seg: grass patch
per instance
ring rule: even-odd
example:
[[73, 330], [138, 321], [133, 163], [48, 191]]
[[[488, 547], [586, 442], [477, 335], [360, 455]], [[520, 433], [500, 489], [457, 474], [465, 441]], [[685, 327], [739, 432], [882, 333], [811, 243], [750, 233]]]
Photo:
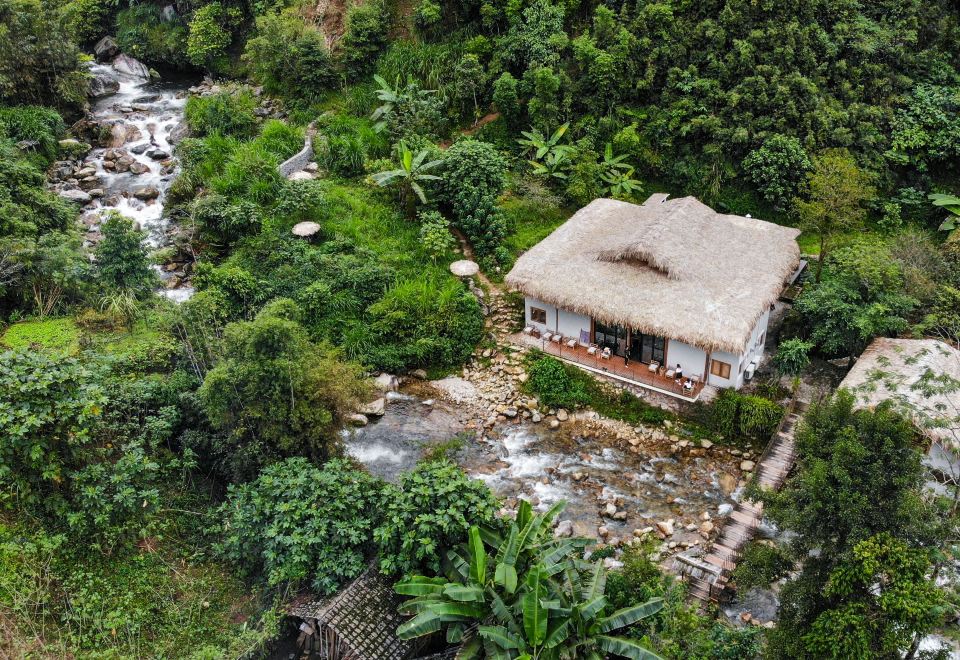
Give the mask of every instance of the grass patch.
[[20, 322], [9, 327], [3, 335], [2, 342], [4, 346], [11, 349], [36, 347], [54, 352], [70, 355], [74, 354], [79, 350], [81, 331], [71, 317], [55, 318]]
[[554, 204], [544, 204], [544, 200], [536, 197], [509, 194], [501, 200], [501, 206], [507, 218], [508, 233], [505, 244], [511, 255], [515, 258], [545, 238], [572, 215], [573, 210]]

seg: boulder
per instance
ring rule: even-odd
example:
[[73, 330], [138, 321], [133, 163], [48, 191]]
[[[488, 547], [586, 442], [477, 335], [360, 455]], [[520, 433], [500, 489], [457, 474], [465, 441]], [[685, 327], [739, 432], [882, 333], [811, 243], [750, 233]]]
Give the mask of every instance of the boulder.
[[184, 139], [190, 137], [190, 129], [186, 122], [179, 122], [169, 133], [168, 138], [168, 142], [173, 145], [180, 143]]
[[135, 162], [130, 163], [129, 168], [130, 173], [138, 176], [146, 173], [150, 172], [150, 168], [146, 165], [137, 161], [133, 161]]
[[306, 181], [315, 179], [315, 175], [311, 173], [304, 171], [295, 172], [288, 177], [290, 181]]
[[361, 427], [365, 426], [369, 423], [369, 419], [364, 415], [359, 413], [355, 413], [350, 415], [347, 419], [347, 422], [351, 425], [355, 427]]
[[119, 81], [108, 74], [104, 73], [98, 73], [91, 77], [88, 89], [88, 96], [96, 99], [114, 94], [119, 91]]
[[573, 532], [573, 522], [569, 520], [563, 520], [559, 522], [554, 531], [554, 535], [559, 538], [564, 538], [572, 536]]
[[118, 45], [111, 36], [105, 36], [97, 42], [94, 47], [94, 54], [98, 62], [106, 62], [120, 55], [120, 49]]
[[410, 376], [419, 380], [427, 380], [428, 376], [426, 370], [422, 369], [416, 369], [410, 372]]
[[158, 160], [156, 161], [165, 160], [170, 158], [170, 154], [166, 151], [158, 148], [154, 148], [146, 150], [146, 155], [153, 160]]
[[68, 201], [83, 204], [89, 203], [92, 199], [91, 195], [79, 189], [72, 190], [64, 190], [59, 193], [60, 197]]
[[672, 536], [674, 533], [674, 519], [669, 520], [656, 522], [655, 525], [658, 531], [664, 538]]
[[150, 79], [150, 71], [144, 64], [132, 57], [121, 53], [114, 58], [111, 63], [112, 67], [119, 73], [141, 79], [146, 80]]
[[369, 403], [367, 403], [359, 407], [358, 412], [363, 415], [379, 417], [384, 415], [386, 402], [385, 398], [381, 397]]
[[397, 377], [391, 374], [386, 373], [382, 373], [374, 379], [374, 385], [381, 391], [385, 392], [396, 391], [399, 386], [399, 381]]
[[743, 460], [740, 464], [740, 470], [747, 472], [754, 470], [756, 463], [751, 460]]
[[556, 416], [557, 420], [561, 422], [569, 420], [569, 414], [565, 409], [561, 409], [557, 411]]
[[144, 201], [155, 199], [159, 196], [160, 192], [155, 186], [146, 186], [136, 190], [132, 193], [135, 198]]

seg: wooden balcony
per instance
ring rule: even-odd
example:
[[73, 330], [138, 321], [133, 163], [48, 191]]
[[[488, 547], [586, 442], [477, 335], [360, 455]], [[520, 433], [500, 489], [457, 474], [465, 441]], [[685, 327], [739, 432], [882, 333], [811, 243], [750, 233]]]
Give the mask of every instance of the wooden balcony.
[[599, 349], [592, 354], [583, 346], [578, 343], [574, 348], [568, 347], [566, 343], [571, 338], [565, 338], [563, 342], [546, 341], [542, 338], [519, 333], [513, 336], [514, 343], [539, 350], [591, 372], [654, 391], [669, 395], [688, 402], [693, 402], [698, 399], [704, 387], [702, 380], [693, 384], [692, 389], [685, 389], [682, 384], [664, 374], [662, 368], [651, 372], [649, 365], [631, 360], [626, 365], [623, 356], [612, 355], [605, 359]]

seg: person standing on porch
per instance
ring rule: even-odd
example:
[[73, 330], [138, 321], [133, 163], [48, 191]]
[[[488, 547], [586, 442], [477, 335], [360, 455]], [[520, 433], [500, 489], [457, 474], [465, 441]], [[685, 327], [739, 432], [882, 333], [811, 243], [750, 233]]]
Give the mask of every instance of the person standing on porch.
[[678, 363], [675, 370], [674, 376], [677, 383], [680, 383], [683, 375], [683, 371], [682, 366]]

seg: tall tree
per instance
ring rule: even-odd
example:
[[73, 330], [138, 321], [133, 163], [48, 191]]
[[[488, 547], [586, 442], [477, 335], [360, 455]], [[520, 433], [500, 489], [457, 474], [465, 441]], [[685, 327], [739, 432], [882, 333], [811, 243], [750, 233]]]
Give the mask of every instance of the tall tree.
[[877, 196], [867, 173], [860, 169], [851, 155], [845, 150], [828, 150], [815, 158], [812, 171], [808, 176], [808, 199], [796, 199], [795, 204], [800, 217], [802, 230], [818, 234], [820, 251], [816, 273], [816, 282], [820, 281], [824, 265], [837, 235], [857, 229], [862, 225], [866, 215], [865, 204]]
[[[909, 648], [915, 637], [928, 631], [936, 621], [934, 609], [939, 597], [927, 585], [931, 557], [940, 533], [934, 513], [921, 497], [923, 471], [915, 427], [887, 402], [872, 410], [855, 410], [853, 395], [843, 390], [830, 399], [812, 407], [797, 433], [798, 469], [779, 494], [765, 494], [769, 515], [778, 525], [798, 533], [790, 546], [795, 559], [803, 564], [801, 574], [782, 588], [778, 627], [771, 632], [769, 650], [771, 658], [849, 658], [896, 657]], [[899, 571], [896, 582], [882, 581], [880, 593], [873, 588], [874, 580]]]

